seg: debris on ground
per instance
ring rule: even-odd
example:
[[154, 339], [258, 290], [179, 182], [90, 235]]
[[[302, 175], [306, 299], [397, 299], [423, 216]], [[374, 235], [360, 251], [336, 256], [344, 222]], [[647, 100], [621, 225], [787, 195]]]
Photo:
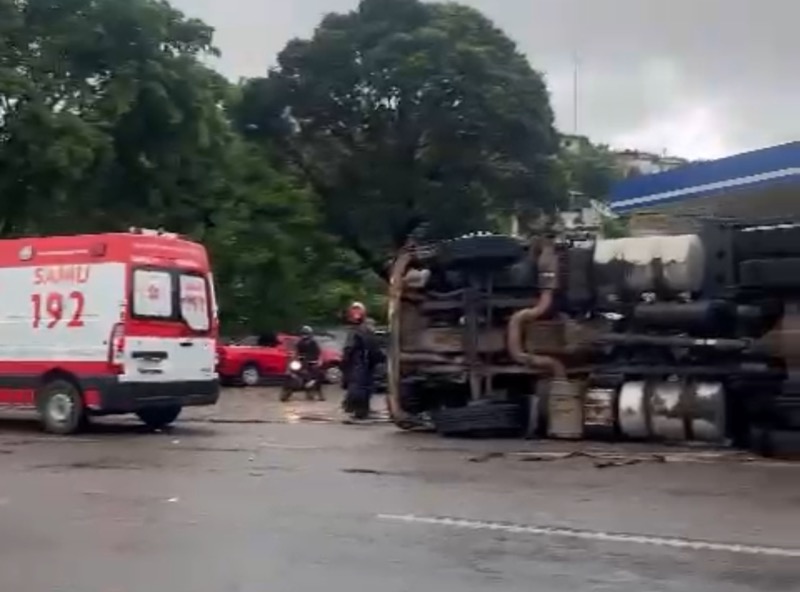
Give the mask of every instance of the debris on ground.
[[575, 451], [570, 451], [566, 452], [522, 452], [512, 453], [512, 456], [516, 457], [518, 461], [527, 462], [546, 462], [558, 460], [564, 460], [577, 457], [582, 455], [582, 453]]
[[468, 461], [472, 463], [482, 463], [487, 462], [491, 460], [505, 457], [505, 454], [501, 452], [492, 452], [469, 458]]
[[585, 458], [594, 462], [594, 466], [599, 469], [628, 466], [641, 463], [702, 463], [735, 462], [739, 463], [770, 462], [745, 451], [725, 450], [674, 452], [631, 452], [609, 451], [574, 450], [562, 452], [513, 452], [511, 456], [522, 462], [544, 462], [577, 458]]
[[594, 462], [595, 468], [602, 469], [607, 468], [629, 466], [641, 463], [644, 460], [640, 458], [627, 458], [629, 459], [609, 460], [598, 460]]
[[354, 474], [359, 474], [380, 475], [384, 472], [372, 469], [356, 468], [347, 468], [342, 470], [343, 473]]

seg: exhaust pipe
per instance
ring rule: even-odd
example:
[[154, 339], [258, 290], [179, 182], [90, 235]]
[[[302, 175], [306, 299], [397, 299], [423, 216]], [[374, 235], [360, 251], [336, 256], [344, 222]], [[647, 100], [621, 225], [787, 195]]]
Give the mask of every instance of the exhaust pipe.
[[581, 388], [579, 384], [568, 380], [565, 364], [555, 357], [525, 352], [524, 335], [525, 327], [534, 323], [551, 310], [558, 285], [558, 260], [552, 240], [545, 240], [538, 259], [540, 295], [538, 300], [533, 307], [519, 311], [512, 316], [508, 325], [507, 347], [510, 355], [518, 363], [544, 372], [551, 379], [547, 393], [547, 413], [548, 435], [553, 438], [566, 439], [580, 439], [583, 435], [583, 406]]

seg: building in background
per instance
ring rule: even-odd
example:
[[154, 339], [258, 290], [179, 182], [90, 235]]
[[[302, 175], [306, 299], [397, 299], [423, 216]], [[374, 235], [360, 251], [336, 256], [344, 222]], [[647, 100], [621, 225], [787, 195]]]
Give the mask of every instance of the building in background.
[[568, 154], [575, 155], [579, 155], [588, 151], [594, 147], [594, 146], [587, 136], [571, 134], [561, 134], [560, 139], [560, 146], [562, 151]]
[[617, 165], [623, 178], [629, 178], [634, 176], [656, 174], [668, 171], [689, 164], [688, 160], [680, 157], [670, 156], [665, 154], [661, 155], [637, 150], [622, 150], [613, 152]]
[[561, 151], [570, 156], [586, 156], [597, 150], [606, 151], [612, 159], [621, 178], [628, 178], [637, 176], [661, 173], [689, 164], [690, 161], [684, 158], [631, 149], [617, 150], [611, 149], [604, 146], [593, 144], [587, 136], [571, 134], [562, 134], [560, 138]]

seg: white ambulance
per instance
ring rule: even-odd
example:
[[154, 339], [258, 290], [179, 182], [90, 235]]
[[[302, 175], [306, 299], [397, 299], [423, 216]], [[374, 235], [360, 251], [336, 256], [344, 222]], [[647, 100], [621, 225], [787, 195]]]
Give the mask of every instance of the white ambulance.
[[127, 233], [0, 240], [0, 406], [32, 407], [38, 410], [45, 430], [61, 435], [77, 432], [90, 416], [135, 413], [147, 425], [157, 429], [175, 421], [184, 406], [213, 405], [218, 400], [219, 386], [215, 366], [217, 311], [207, 252], [202, 245], [163, 232], [132, 229]]

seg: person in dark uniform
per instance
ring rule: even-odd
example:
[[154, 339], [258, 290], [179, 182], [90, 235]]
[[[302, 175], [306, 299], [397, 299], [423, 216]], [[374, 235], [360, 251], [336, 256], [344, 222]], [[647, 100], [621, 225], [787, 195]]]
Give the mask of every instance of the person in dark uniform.
[[295, 348], [295, 354], [300, 361], [311, 366], [318, 366], [321, 358], [321, 349], [318, 343], [314, 337], [313, 329], [309, 326], [303, 326], [300, 333], [300, 338], [297, 342]]
[[304, 366], [307, 370], [310, 376], [316, 381], [319, 386], [319, 397], [321, 401], [325, 399], [322, 389], [323, 381], [323, 374], [321, 366], [321, 360], [322, 350], [314, 335], [313, 329], [309, 326], [302, 326], [300, 334], [300, 338], [295, 345], [295, 356]]
[[357, 419], [367, 419], [370, 414], [370, 403], [373, 390], [373, 374], [376, 363], [375, 342], [374, 336], [368, 321], [366, 308], [361, 302], [354, 302], [347, 310], [347, 319], [351, 327], [344, 350], [342, 363], [346, 394], [343, 404], [343, 410]]

